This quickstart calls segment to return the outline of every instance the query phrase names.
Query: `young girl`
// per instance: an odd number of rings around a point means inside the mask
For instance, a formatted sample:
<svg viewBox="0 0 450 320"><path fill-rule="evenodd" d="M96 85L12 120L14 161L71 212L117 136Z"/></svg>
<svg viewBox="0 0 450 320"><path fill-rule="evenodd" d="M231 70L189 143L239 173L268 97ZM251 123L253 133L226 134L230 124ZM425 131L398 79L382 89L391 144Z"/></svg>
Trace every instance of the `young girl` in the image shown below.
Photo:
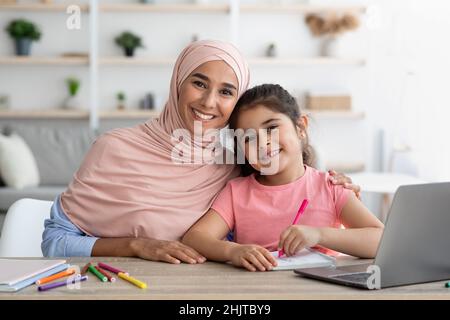
<svg viewBox="0 0 450 320"><path fill-rule="evenodd" d="M233 265L243 267L251 271L261 271L270 270L278 264L270 252L281 248L288 257L307 247L314 247L325 250L333 250L359 257L370 258L374 257L383 231L383 224L358 200L353 192L329 181L328 173L320 172L312 167L312 150L308 143L306 128L308 123L307 117L300 114L298 105L293 97L279 85L265 84L250 89L239 99L230 119L230 129L253 130L259 146L257 161L248 161L251 157L251 138L237 138L237 146L245 151L246 162L243 166L243 175L228 182L215 200L211 208L184 236L183 242L191 246L210 260L221 261L231 261ZM309 204L296 225L291 225L304 198L308 200ZM223 240L230 231L234 232L234 242ZM277 132L277 139L271 139ZM270 174L266 169L270 167Z"/></svg>

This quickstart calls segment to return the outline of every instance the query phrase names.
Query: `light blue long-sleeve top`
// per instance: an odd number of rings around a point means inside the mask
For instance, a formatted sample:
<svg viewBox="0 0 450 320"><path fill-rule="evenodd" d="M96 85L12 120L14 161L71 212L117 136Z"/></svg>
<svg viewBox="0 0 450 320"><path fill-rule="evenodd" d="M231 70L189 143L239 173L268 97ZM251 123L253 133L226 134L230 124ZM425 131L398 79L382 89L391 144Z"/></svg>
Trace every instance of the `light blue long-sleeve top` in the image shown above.
<svg viewBox="0 0 450 320"><path fill-rule="evenodd" d="M60 195L58 195L55 200L51 208L50 219L46 219L44 223L45 228L42 239L41 249L45 257L80 257L91 256L93 246L98 238L86 234L70 221L62 209L60 203ZM231 231L226 238L230 241L233 241L233 234Z"/></svg>
<svg viewBox="0 0 450 320"><path fill-rule="evenodd" d="M60 204L60 195L58 195L55 200L51 208L50 219L46 219L44 223L45 229L43 233L41 247L42 252L45 257L63 257L90 256L95 242L98 238L87 235L69 220L69 219L63 211Z"/></svg>

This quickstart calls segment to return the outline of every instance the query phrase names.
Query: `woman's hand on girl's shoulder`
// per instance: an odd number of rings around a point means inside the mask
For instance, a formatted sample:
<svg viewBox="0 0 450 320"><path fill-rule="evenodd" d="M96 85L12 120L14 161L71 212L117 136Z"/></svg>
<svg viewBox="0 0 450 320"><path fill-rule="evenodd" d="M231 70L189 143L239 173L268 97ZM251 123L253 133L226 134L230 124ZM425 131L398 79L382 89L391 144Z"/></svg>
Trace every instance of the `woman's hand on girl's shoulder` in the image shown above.
<svg viewBox="0 0 450 320"><path fill-rule="evenodd" d="M329 179L333 184L338 185L343 185L343 187L352 191L353 191L358 199L362 199L360 197L361 188L359 185L353 184L352 179L342 173L337 173L337 172L333 170L329 170L328 172L330 175Z"/></svg>
<svg viewBox="0 0 450 320"><path fill-rule="evenodd" d="M263 271L270 270L278 264L275 259L268 250L260 246L256 245L237 245L232 249L231 254L231 261L234 266L243 267L250 271Z"/></svg>
<svg viewBox="0 0 450 320"><path fill-rule="evenodd" d="M206 258L190 247L178 241L174 241L158 240L142 238L137 238L132 241L131 245L134 255L140 258L153 261L161 261L176 264L183 262L191 264L202 263L206 261Z"/></svg>

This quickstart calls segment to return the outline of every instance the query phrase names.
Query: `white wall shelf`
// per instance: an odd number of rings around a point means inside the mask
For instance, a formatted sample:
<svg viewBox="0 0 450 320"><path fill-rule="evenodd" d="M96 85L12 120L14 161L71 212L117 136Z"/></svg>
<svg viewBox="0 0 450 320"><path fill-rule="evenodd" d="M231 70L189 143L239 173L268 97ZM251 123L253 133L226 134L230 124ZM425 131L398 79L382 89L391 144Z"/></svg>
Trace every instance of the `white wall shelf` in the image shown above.
<svg viewBox="0 0 450 320"><path fill-rule="evenodd" d="M83 119L89 117L89 110L74 110L52 109L43 109L41 110L0 110L0 118L48 118L76 118ZM157 117L160 112L155 110L140 110L136 109L130 110L102 110L99 111L99 117L105 119L137 119L142 118ZM360 119L364 118L364 112L344 111L315 111L307 110L306 113L311 116L317 119L327 118L342 119Z"/></svg>
<svg viewBox="0 0 450 320"><path fill-rule="evenodd" d="M43 109L41 110L0 110L0 119L89 119L89 110L74 110L52 109ZM149 110L107 110L98 112L101 119L143 119L155 117L159 115L159 111Z"/></svg>
<svg viewBox="0 0 450 320"><path fill-rule="evenodd" d="M42 109L40 110L0 110L0 119L89 119L89 110L74 110L52 109Z"/></svg>
<svg viewBox="0 0 450 320"><path fill-rule="evenodd" d="M169 13L186 13L190 12L195 13L228 13L230 10L230 5L226 4L144 4L140 3L130 4L125 4L116 3L112 4L100 4L99 7L100 11L109 12L146 12ZM248 5L240 5L239 10L243 13L267 13L271 14L275 13L296 14L300 14L314 12L339 11L363 13L367 10L365 6L331 6L304 4L282 5L261 4L255 5L250 4Z"/></svg>
<svg viewBox="0 0 450 320"><path fill-rule="evenodd" d="M322 57L298 58L268 58L265 57L261 58L249 58L248 60L249 64L253 65L268 66L295 66L318 65L351 65L360 66L365 64L365 60L361 59L353 58L344 58Z"/></svg>
<svg viewBox="0 0 450 320"><path fill-rule="evenodd" d="M267 58L264 57L260 58L249 58L248 61L250 65L259 66L294 66L323 65L348 65L361 66L365 64L365 60L354 58L340 58L322 57L300 58ZM112 65L135 66L173 66L176 58L154 57L133 57L129 58L127 57L117 56L115 57L102 57L98 60L100 65Z"/></svg>
<svg viewBox="0 0 450 320"><path fill-rule="evenodd" d="M103 57L99 58L99 65L107 65L140 66L172 66L175 62L176 58L152 57L131 57L118 56L114 57Z"/></svg>
<svg viewBox="0 0 450 320"><path fill-rule="evenodd" d="M158 117L160 113L159 111L151 110L109 110L111 111L105 110L107 111L100 111L98 116L102 119L145 119L149 118Z"/></svg>
<svg viewBox="0 0 450 320"><path fill-rule="evenodd" d="M116 4L99 4L99 10L105 12L145 12L168 13L190 13L188 12L197 13L228 13L229 9L229 5L225 4L158 4L145 4L141 3L127 4L114 3Z"/></svg>
<svg viewBox="0 0 450 320"><path fill-rule="evenodd" d="M139 13L198 13L225 14L230 16L230 39L236 41L239 34L239 14L302 14L311 12L334 11L342 11L360 13L365 13L366 6L358 5L342 6L332 5L328 6L309 4L276 5L272 4L239 4L239 0L227 1L222 4L199 4L195 3L173 4L158 3L154 4L132 3L104 3L99 0L90 0L86 3L77 3L77 0L71 1L65 0L47 4L36 1L31 2L8 4L0 4L0 11L14 11L47 12L64 13L69 5L74 4L79 5L82 11L87 12L89 16L89 56L30 56L26 57L10 56L0 56L0 66L8 65L19 66L86 66L89 72L90 92L88 111L49 110L45 111L0 111L0 117L12 117L85 118L89 118L91 127L98 127L98 119L144 118L156 112L147 113L150 111L104 111L99 106L98 87L100 67L126 66L171 67L175 64L176 57L142 57L138 56L130 58L122 56L98 56L99 19L101 14L134 12ZM278 57L274 58L260 57L254 57L247 60L252 67L264 67L343 66L361 66L365 64L365 60L356 58L303 57ZM358 112L315 112L309 112L312 117L319 119L360 119L364 117L364 113Z"/></svg>
<svg viewBox="0 0 450 320"><path fill-rule="evenodd" d="M325 12L332 11L349 12L364 13L368 7L362 5L356 6L323 5L305 4L282 4L278 5L268 4L249 4L247 5L241 5L239 10L243 13L264 13L271 14L275 13L294 14L302 14L314 12Z"/></svg>
<svg viewBox="0 0 450 320"><path fill-rule="evenodd" d="M83 65L88 65L89 61L88 57L66 57L62 56L48 57L42 56L44 57L34 56L0 56L0 65L55 65L53 66L62 65L74 65L78 66Z"/></svg>
<svg viewBox="0 0 450 320"><path fill-rule="evenodd" d="M42 12L66 12L67 7L74 4L80 7L81 11L85 12L89 10L89 4L65 3L51 3L49 4L36 2L34 3L29 3L20 3L4 4L0 4L0 11L7 11L5 10L14 11L19 11Z"/></svg>
<svg viewBox="0 0 450 320"><path fill-rule="evenodd" d="M356 120L365 118L365 114L364 112L356 111L348 111L344 110L340 111L328 110L321 111L315 110L307 110L309 109L305 110L305 111L307 115L314 119L352 119Z"/></svg>

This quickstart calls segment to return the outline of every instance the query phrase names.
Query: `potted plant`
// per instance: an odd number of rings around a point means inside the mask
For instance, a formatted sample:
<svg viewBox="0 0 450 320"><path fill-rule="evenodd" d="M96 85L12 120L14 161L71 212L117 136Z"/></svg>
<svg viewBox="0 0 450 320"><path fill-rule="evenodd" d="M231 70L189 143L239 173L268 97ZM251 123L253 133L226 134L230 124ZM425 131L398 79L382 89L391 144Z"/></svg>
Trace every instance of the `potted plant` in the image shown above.
<svg viewBox="0 0 450 320"><path fill-rule="evenodd" d="M69 95L70 96L66 98L64 102L63 108L66 109L75 109L79 107L79 102L76 96L79 90L81 84L79 79L72 77L66 79L66 84L68 89Z"/></svg>
<svg viewBox="0 0 450 320"><path fill-rule="evenodd" d="M317 14L309 14L305 17L305 21L314 36L319 36L324 38L320 52L322 56L331 56L336 55L337 39L339 35L347 31L356 29L359 25L359 20L355 15L348 13L339 16L335 13L332 13L325 16Z"/></svg>
<svg viewBox="0 0 450 320"><path fill-rule="evenodd" d="M32 41L37 41L41 38L41 33L38 27L33 23L27 20L23 19L17 19L10 22L10 23L6 28L6 30L9 34L15 41L16 49L16 54L20 56L28 56L30 53L31 45Z"/></svg>
<svg viewBox="0 0 450 320"><path fill-rule="evenodd" d="M127 57L132 57L134 54L135 49L139 47L144 48L140 37L128 31L125 31L117 37L115 39L116 44L123 48L124 52Z"/></svg>
<svg viewBox="0 0 450 320"><path fill-rule="evenodd" d="M124 92L118 92L116 96L118 104L117 105L117 109L120 110L124 110L125 108L125 104L126 96Z"/></svg>
<svg viewBox="0 0 450 320"><path fill-rule="evenodd" d="M269 57L275 57L277 56L277 52L275 43L270 43L267 48L266 51L266 56Z"/></svg>

